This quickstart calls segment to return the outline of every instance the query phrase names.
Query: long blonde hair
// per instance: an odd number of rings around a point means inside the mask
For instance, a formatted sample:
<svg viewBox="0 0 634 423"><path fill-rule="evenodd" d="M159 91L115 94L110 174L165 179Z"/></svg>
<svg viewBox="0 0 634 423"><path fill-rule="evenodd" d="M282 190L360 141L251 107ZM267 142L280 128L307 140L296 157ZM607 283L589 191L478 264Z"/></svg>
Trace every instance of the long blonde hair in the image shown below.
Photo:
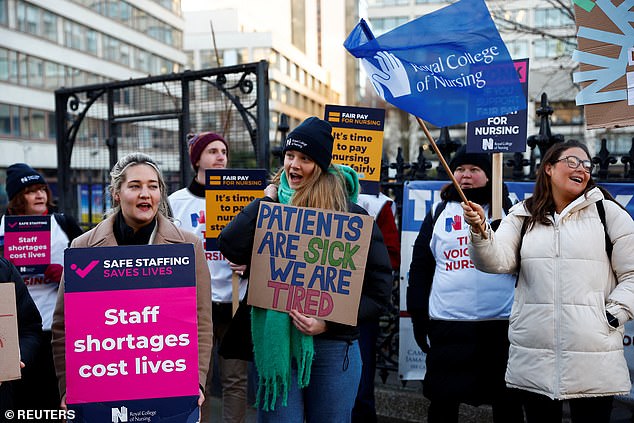
<svg viewBox="0 0 634 423"><path fill-rule="evenodd" d="M348 196L343 176L337 167L331 165L328 172L324 172L320 167L316 165L312 174L300 184L293 195L290 204L295 206L319 208L343 212L348 212ZM284 171L283 167L276 172L272 179L272 183L279 186L281 181L281 176Z"/></svg>

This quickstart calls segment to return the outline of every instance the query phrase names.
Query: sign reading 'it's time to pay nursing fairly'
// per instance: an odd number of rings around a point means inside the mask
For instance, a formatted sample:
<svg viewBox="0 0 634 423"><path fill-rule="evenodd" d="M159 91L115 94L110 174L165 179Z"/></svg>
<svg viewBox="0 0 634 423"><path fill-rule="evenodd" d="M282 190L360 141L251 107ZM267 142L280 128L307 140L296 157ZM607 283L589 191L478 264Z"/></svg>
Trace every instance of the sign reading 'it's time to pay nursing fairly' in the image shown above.
<svg viewBox="0 0 634 423"><path fill-rule="evenodd" d="M262 169L206 169L205 197L206 201L206 226L205 230L206 250L211 251L217 251L217 238L224 227L248 204L255 199L262 197L263 191L266 186L266 170Z"/></svg>
<svg viewBox="0 0 634 423"><path fill-rule="evenodd" d="M381 109L331 105L325 105L325 118L332 126L332 133L334 140L332 159L332 163L350 166L358 173L362 191L368 194L378 194L380 179L384 124L385 120L385 110Z"/></svg>

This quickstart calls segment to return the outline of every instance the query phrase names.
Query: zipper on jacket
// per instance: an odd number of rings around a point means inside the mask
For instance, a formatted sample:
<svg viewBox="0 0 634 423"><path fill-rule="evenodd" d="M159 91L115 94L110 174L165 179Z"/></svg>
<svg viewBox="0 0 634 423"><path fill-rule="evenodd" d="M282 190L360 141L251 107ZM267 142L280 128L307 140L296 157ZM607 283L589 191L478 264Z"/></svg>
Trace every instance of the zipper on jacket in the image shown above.
<svg viewBox="0 0 634 423"><path fill-rule="evenodd" d="M554 238L555 254L553 266L554 272L554 307L553 311L554 323L554 337L555 363L553 391L554 397L558 398L560 394L561 357L560 333L561 311L561 285L559 276L560 272L560 261L561 257L560 250L560 227L561 219L557 222L554 222Z"/></svg>

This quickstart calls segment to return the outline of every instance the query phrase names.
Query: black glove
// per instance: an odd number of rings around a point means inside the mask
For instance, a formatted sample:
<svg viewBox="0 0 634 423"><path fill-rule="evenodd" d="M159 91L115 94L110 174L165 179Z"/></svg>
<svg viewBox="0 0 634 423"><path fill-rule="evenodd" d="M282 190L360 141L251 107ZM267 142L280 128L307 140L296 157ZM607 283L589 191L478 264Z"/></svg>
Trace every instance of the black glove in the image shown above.
<svg viewBox="0 0 634 423"><path fill-rule="evenodd" d="M430 351L430 347L428 343L427 338L429 318L428 316L421 316L416 314L412 314L412 322L414 335L416 342L421 349L424 353L428 353Z"/></svg>

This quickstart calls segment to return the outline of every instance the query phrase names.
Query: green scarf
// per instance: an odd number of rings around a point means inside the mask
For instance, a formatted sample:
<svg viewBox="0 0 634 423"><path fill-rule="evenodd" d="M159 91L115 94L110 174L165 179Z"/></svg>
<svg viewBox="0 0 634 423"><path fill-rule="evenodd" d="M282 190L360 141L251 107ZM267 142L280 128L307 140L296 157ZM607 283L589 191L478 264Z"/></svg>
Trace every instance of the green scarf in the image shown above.
<svg viewBox="0 0 634 423"><path fill-rule="evenodd" d="M311 367L314 354L313 337L300 332L292 323L289 314L272 310L252 307L251 321L254 352L254 358L259 377L256 404L265 411L274 410L278 395L282 398L281 405L286 407L289 387L291 383L291 367L293 358L297 366L298 379L297 383L300 389L309 385ZM359 181L356 172L348 166L334 165L329 168L329 172L339 174L343 177L351 201L355 203L359 193ZM278 197L281 204L289 204L294 192L289 185L284 171L278 189Z"/></svg>
<svg viewBox="0 0 634 423"><path fill-rule="evenodd" d="M348 194L350 202L356 203L360 192L360 185L358 175L355 170L348 166L342 165L332 165L328 170L329 173L341 176L345 184ZM291 198L295 191L289 187L285 172L283 172L281 176L280 186L278 188L278 196L280 203L289 204Z"/></svg>

